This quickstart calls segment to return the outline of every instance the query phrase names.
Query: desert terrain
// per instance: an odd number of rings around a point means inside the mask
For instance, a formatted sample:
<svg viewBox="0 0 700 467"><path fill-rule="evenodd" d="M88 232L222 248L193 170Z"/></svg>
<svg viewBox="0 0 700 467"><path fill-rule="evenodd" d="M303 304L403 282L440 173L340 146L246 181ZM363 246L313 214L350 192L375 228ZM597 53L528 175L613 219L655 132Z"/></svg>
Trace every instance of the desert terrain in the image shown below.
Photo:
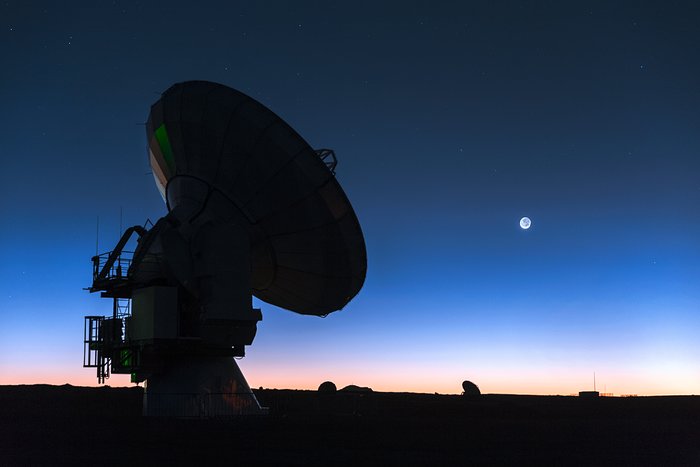
<svg viewBox="0 0 700 467"><path fill-rule="evenodd" d="M261 389L254 391L262 405L269 407L269 415L223 420L145 418L141 416L142 388L83 387L36 385L32 386L0 386L0 466L29 465L270 465L291 466L314 465L513 465L700 465L700 396L681 396L584 399L566 396L484 395L472 398L452 395L402 393L322 394L312 391Z"/></svg>

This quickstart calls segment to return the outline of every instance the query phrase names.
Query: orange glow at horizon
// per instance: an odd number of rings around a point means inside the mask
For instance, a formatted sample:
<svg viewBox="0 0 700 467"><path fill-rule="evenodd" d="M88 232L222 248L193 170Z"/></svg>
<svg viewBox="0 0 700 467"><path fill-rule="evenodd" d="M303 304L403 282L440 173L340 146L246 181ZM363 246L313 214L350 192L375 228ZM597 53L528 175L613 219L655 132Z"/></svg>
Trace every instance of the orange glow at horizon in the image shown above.
<svg viewBox="0 0 700 467"><path fill-rule="evenodd" d="M262 387L267 388L305 390L316 390L323 381L331 380L340 388L352 384L369 387L378 392L400 392L457 394L461 393L461 381L468 379L478 385L484 394L570 395L582 390L593 390L592 376L561 372L512 372L476 371L467 378L455 374L434 372L418 378L409 377L399 369L392 371L375 368L360 372L336 368L312 368L302 372L300 368L290 367L260 367L241 365L244 375L252 388ZM657 373L644 375L622 372L612 375L597 373L597 391L618 395L625 394L650 395L674 395L699 393L696 388L700 387L700 375L694 375L685 367L662 374ZM0 385L42 384L59 385L68 384L76 386L98 387L94 369L79 368L68 371L55 370L41 373L29 370L3 371L0 377ZM112 375L106 382L105 386L118 387L133 387L129 375Z"/></svg>

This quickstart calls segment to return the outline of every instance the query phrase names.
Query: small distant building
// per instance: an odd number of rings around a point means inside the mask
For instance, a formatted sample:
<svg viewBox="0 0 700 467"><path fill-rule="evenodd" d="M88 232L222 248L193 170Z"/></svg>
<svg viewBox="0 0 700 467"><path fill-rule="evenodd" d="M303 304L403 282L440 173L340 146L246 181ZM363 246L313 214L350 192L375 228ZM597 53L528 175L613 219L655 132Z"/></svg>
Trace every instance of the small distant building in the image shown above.
<svg viewBox="0 0 700 467"><path fill-rule="evenodd" d="M598 398L601 394L597 391L580 391L579 393L579 397L586 398Z"/></svg>

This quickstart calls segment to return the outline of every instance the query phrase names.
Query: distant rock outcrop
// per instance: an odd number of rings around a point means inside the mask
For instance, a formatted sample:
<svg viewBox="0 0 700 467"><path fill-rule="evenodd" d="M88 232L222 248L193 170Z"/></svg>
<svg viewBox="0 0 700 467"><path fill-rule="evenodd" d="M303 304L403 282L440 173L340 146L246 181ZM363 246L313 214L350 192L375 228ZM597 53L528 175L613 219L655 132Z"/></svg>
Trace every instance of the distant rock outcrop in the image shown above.
<svg viewBox="0 0 700 467"><path fill-rule="evenodd" d="M367 387L362 387L354 385L349 385L339 390L341 391L339 392L354 393L370 393L374 391L371 388Z"/></svg>

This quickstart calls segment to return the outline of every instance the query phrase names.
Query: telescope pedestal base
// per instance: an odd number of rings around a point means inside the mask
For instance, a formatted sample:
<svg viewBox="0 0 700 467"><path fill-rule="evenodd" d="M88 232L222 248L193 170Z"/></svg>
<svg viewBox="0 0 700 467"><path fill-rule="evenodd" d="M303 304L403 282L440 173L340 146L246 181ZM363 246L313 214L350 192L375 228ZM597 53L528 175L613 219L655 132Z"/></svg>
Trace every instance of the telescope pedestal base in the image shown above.
<svg viewBox="0 0 700 467"><path fill-rule="evenodd" d="M266 407L262 409L234 359L230 357L193 357L178 359L169 363L164 370L151 376L146 382L143 403L143 416L162 416L200 418L230 417L244 415L259 415L267 413Z"/></svg>

